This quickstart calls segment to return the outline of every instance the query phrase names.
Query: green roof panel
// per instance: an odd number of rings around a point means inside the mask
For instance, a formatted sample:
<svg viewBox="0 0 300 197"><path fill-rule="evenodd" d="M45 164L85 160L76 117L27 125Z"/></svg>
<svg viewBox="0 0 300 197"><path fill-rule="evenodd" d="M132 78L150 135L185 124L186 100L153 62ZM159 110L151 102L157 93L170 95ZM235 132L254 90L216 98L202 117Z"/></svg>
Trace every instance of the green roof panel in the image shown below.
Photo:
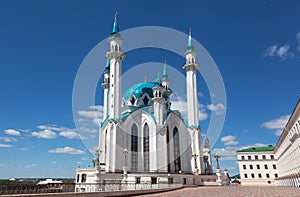
<svg viewBox="0 0 300 197"><path fill-rule="evenodd" d="M260 147L252 147L239 150L236 152L265 152L274 151L275 147L276 146L268 145L270 146Z"/></svg>

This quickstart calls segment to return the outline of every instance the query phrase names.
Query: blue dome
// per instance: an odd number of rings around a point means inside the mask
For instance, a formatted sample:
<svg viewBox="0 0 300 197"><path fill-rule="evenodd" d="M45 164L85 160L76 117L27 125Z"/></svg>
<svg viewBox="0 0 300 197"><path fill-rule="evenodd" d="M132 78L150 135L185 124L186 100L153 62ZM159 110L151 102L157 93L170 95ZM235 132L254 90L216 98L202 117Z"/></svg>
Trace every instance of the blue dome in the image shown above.
<svg viewBox="0 0 300 197"><path fill-rule="evenodd" d="M126 101L127 100L129 99L131 95L134 95L136 99L141 98L146 92L152 99L153 97L153 92L152 88L154 87L161 86L161 84L160 83L152 82L142 82L144 83L139 83L132 86L126 91L123 97ZM167 93L165 92L164 96L167 100L168 96Z"/></svg>

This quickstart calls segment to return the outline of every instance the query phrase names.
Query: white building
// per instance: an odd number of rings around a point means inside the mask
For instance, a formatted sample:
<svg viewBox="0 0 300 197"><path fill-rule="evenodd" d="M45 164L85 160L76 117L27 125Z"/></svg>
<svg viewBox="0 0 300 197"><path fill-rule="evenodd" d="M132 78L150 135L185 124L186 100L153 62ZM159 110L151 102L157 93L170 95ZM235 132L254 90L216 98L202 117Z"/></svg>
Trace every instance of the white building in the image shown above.
<svg viewBox="0 0 300 197"><path fill-rule="evenodd" d="M298 102L285 127L284 128L280 137L275 147L255 147L241 150L237 151L239 170L240 170L241 182L244 185L263 185L268 184L280 186L291 186L300 187L300 99ZM266 165L268 169L265 168Z"/></svg>
<svg viewBox="0 0 300 197"><path fill-rule="evenodd" d="M279 177L276 181L276 185L283 186L294 186L299 187L300 181L300 99L298 102L285 127L284 128L282 133L277 143L275 150L275 155L277 159L279 173Z"/></svg>
<svg viewBox="0 0 300 197"><path fill-rule="evenodd" d="M187 104L187 109L188 115L187 122L185 122L180 112L172 109L172 104L170 100L170 96L172 92L166 64L163 65L163 72L162 79L158 78L153 82L143 82L133 85L122 95L122 65L125 55L122 51L123 40L120 34L116 17L115 18L113 29L109 41L110 48L106 55L108 59L104 74L104 81L102 84L104 91L104 119L100 126L99 135L99 146L97 152L97 156L94 161L95 167L88 169L76 169L76 191L96 191L100 189L93 185L89 185L85 183L105 183L117 181L136 183L144 183L161 184L173 182L191 184L199 184L201 181L200 175L195 178L194 176L206 173L212 174L210 151L208 139L206 140L205 153L205 166L203 159L201 131L199 123L199 118L197 88L197 73L200 67L196 62L197 52L192 45L191 32L189 33L187 48L185 53L186 61L183 68L186 72ZM126 175L124 179L122 172Z"/></svg>
<svg viewBox="0 0 300 197"><path fill-rule="evenodd" d="M266 147L252 147L244 149L237 151L238 164L240 173L241 181L241 185L275 185L275 179L278 178L278 169L276 159L274 152L275 146L268 146Z"/></svg>

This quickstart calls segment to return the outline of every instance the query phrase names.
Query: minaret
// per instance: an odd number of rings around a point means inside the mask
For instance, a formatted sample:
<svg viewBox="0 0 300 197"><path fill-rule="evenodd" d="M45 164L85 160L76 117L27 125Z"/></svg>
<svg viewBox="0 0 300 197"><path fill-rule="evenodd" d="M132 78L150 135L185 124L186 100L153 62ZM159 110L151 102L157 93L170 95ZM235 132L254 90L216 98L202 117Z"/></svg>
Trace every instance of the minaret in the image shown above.
<svg viewBox="0 0 300 197"><path fill-rule="evenodd" d="M169 88L170 81L168 77L167 71L167 67L166 60L165 58L163 70L162 81L161 79L162 85L166 90L168 94L169 97L172 93L172 92Z"/></svg>
<svg viewBox="0 0 300 197"><path fill-rule="evenodd" d="M108 114L109 102L108 98L109 94L110 77L110 61L111 60L107 59L106 66L104 70L104 80L102 84L103 85L101 85L104 90L104 95L103 93L104 98L103 109L104 107L103 112L103 121L107 118Z"/></svg>
<svg viewBox="0 0 300 197"><path fill-rule="evenodd" d="M188 119L188 126L193 127L198 127L199 125L199 114L198 107L197 86L197 71L199 70L199 66L196 62L197 51L194 48L192 44L191 29L189 33L187 49L185 53L186 61L186 63L183 68L186 72L187 92L187 99Z"/></svg>
<svg viewBox="0 0 300 197"><path fill-rule="evenodd" d="M122 84L121 78L122 76L122 62L125 58L125 54L122 52L122 48L123 40L120 36L119 29L117 21L117 12L116 12L112 30L111 35L109 38L110 46L110 51L107 52L106 55L110 60L110 75L109 80L110 78L109 97L110 102L109 105L108 114L109 118L115 120L120 120L121 108Z"/></svg>
<svg viewBox="0 0 300 197"><path fill-rule="evenodd" d="M203 171L203 164L201 161L203 157L201 149L201 132L199 124L199 112L198 108L197 85L197 71L199 70L199 66L196 61L197 52L192 44L191 28L190 30L188 40L187 49L185 53L186 62L183 68L186 72L187 94L187 101L188 123L188 128L192 141L191 147L192 151L191 163L192 169L195 174L201 174L201 171Z"/></svg>
<svg viewBox="0 0 300 197"><path fill-rule="evenodd" d="M156 120L158 126L159 124L159 126L163 125L164 118L165 112L165 100L164 96L163 96L165 92L165 88L161 86L156 86L152 88L153 92L153 100L152 98L154 105L154 116ZM158 73L158 76L156 80L157 83L160 83L161 81L161 80Z"/></svg>

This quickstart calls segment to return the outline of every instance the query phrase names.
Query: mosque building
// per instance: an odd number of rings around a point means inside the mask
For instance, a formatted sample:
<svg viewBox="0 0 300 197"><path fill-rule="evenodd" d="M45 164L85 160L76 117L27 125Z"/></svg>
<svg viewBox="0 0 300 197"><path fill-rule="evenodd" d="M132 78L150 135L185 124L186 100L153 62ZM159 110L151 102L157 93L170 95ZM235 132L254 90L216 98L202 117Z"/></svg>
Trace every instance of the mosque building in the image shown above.
<svg viewBox="0 0 300 197"><path fill-rule="evenodd" d="M185 121L181 113L176 110L172 110L172 104L170 100L172 93L172 89L166 63L163 66L163 73L162 78L158 78L153 82L143 82L133 85L124 93L122 93L122 66L125 56L122 50L123 40L119 31L117 17L115 17L111 34L109 38L109 49L106 54L107 62L104 72L104 80L102 84L103 90L104 115L99 130L99 144L94 161L94 168L78 168L76 171L76 192L100 190L94 185L88 185L82 183L102 183L115 182L163 184L177 183L188 184L202 184L201 176L205 174L212 174L212 169L209 140L205 138L205 147L202 149L202 136L199 121L199 117L197 89L197 73L200 68L196 60L197 52L192 43L191 30L189 34L187 46L185 54L186 61L182 68L186 73L187 120Z"/></svg>

